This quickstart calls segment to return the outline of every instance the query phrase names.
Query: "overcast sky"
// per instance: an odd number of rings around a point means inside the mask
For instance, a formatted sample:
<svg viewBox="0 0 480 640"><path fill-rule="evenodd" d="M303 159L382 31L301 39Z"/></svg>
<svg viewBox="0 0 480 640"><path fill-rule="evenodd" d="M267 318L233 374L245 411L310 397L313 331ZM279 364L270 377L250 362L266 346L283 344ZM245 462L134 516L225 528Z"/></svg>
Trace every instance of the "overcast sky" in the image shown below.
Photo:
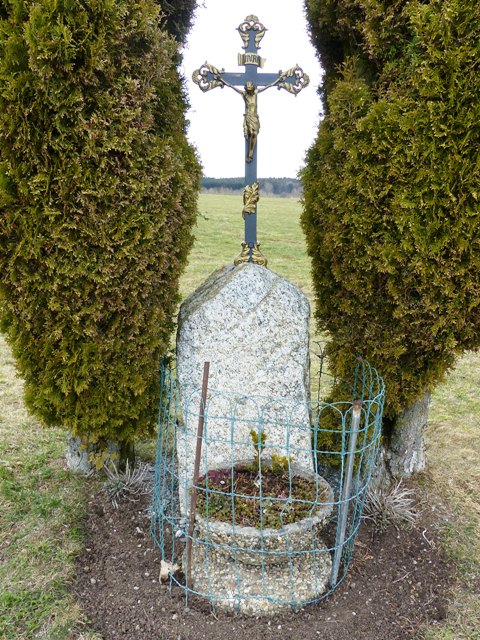
<svg viewBox="0 0 480 640"><path fill-rule="evenodd" d="M216 88L204 94L191 80L192 73L206 61L227 71L243 71L244 67L238 67L237 54L243 51L241 38L235 28L250 14L255 14L268 30L261 43L260 55L267 60L263 72L276 72L289 69L297 63L310 76L310 85L297 96L273 88L259 95L259 112L261 128L258 144L258 177L295 177L303 162L306 151L313 141L317 130L321 105L317 90L320 80L321 70L307 33L302 0L204 0L203 7L198 7L195 21L184 52L183 70L187 80L191 108L188 115L190 121L189 138L198 149L204 168L204 175L211 177L235 177L244 175L243 99L230 88Z"/></svg>

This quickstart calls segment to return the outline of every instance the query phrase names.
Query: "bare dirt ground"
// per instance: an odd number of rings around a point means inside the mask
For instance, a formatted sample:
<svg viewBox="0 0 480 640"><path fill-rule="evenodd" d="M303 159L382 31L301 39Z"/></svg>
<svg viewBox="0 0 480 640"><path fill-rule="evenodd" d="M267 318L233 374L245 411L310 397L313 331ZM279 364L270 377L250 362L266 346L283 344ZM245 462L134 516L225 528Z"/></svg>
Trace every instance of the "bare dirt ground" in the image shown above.
<svg viewBox="0 0 480 640"><path fill-rule="evenodd" d="M160 552L153 544L149 532L149 514L150 496L146 495L136 502L125 501L115 510L102 494L91 496L86 523L86 553L78 560L77 575L73 587L94 629L106 640L223 640L232 636L237 640L256 640L272 638L282 640L415 640L422 624L440 622L445 616L454 567L446 558L439 542L439 509L425 503L416 527L398 530L392 525L383 533L375 535L371 526L362 525L349 575L333 594L316 606L309 606L300 612L287 614L270 619L235 616L219 613L212 615L208 603L190 598L186 608L183 591L177 587L170 593L169 588L159 582Z"/></svg>

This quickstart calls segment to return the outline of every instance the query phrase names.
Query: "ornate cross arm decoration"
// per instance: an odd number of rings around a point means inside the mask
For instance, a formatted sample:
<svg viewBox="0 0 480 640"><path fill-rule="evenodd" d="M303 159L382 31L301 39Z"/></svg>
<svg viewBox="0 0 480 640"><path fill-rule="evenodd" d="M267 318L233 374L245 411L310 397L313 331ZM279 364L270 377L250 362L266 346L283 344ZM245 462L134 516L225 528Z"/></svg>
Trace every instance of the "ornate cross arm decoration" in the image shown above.
<svg viewBox="0 0 480 640"><path fill-rule="evenodd" d="M308 86L310 82L309 76L297 65L285 72L280 71L278 80L270 86L276 86L280 89L284 89L296 96L300 91Z"/></svg>
<svg viewBox="0 0 480 640"><path fill-rule="evenodd" d="M222 77L222 73L224 73L224 69L220 70L206 62L197 70L195 70L192 76L193 82L198 85L201 90L205 92L220 86L223 88L226 84L225 80Z"/></svg>
<svg viewBox="0 0 480 640"><path fill-rule="evenodd" d="M261 22L260 24L258 17L252 14L246 17L245 21L239 25L238 30L243 42L242 48L246 50L249 46L250 38L250 32L254 32L254 42L256 50L260 48L260 43L264 36L267 29L265 27Z"/></svg>
<svg viewBox="0 0 480 640"><path fill-rule="evenodd" d="M256 88L256 94L260 93L269 88L276 86L280 89L284 89L295 95L308 86L310 82L309 76L304 72L302 68L297 65L286 71L279 71L278 77L274 81L263 87ZM227 86L233 89L239 93L243 93L223 77L225 70L217 68L206 61L199 69L195 70L192 76L193 81L204 93L217 87L222 87Z"/></svg>

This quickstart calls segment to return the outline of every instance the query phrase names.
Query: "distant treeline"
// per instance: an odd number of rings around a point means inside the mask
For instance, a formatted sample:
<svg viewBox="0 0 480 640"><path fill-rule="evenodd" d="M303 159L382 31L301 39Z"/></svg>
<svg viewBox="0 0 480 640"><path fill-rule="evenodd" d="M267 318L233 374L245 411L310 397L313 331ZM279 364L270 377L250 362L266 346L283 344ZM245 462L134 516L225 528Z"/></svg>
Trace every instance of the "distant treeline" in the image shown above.
<svg viewBox="0 0 480 640"><path fill-rule="evenodd" d="M271 195L289 197L299 197L302 193L302 189L300 181L293 178L267 178L265 179L259 179L261 194L265 196ZM236 178L214 178L204 177L201 182L202 186L202 192L207 193L230 194L243 193L244 187L244 178L240 177Z"/></svg>

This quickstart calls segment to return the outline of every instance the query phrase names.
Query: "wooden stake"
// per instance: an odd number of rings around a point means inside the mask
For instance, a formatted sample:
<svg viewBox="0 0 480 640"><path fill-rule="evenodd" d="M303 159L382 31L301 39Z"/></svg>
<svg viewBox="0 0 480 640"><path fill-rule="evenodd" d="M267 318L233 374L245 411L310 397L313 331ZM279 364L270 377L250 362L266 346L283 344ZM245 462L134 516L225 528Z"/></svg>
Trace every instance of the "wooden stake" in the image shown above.
<svg viewBox="0 0 480 640"><path fill-rule="evenodd" d="M191 565L192 543L194 528L197 497L197 486L199 474L202 447L204 424L206 403L207 399L209 372L210 363L205 361L203 372L202 397L201 397L197 433L196 450L190 502L189 523L187 541L187 588L191 590Z"/></svg>

